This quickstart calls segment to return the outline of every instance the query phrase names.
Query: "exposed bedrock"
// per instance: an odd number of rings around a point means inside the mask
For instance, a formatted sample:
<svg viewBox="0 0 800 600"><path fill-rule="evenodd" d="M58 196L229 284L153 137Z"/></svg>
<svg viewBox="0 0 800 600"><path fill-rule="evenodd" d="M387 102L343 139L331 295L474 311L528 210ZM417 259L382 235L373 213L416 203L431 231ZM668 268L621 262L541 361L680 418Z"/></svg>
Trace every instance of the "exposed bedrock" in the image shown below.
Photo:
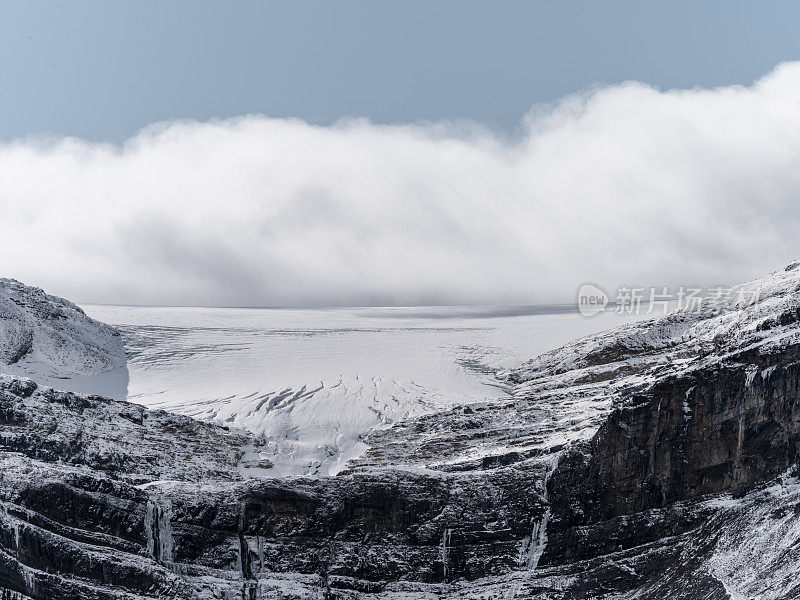
<svg viewBox="0 0 800 600"><path fill-rule="evenodd" d="M252 439L188 419L120 402L40 388L30 381L0 379L0 441L3 451L0 457L0 546L6 565L0 569L0 585L36 598L113 597L116 589L140 596L214 597L214 591L243 585L255 593L266 573L310 577L312 589L379 591L390 581L406 579L429 585L501 574L518 565L520 545L545 509L542 497L542 474L538 466L453 475L392 470L319 478L250 478L244 466ZM65 578L62 592L54 588L59 577Z"/></svg>
<svg viewBox="0 0 800 600"><path fill-rule="evenodd" d="M545 564L584 559L647 542L661 536L679 533L696 520L673 517L663 522L637 525L624 517L722 492L742 495L760 483L769 482L798 464L800 441L800 346L792 345L775 354L760 355L757 351L744 352L719 365L660 380L645 394L631 396L625 406L614 411L589 443L566 453L548 483L552 514L548 546L541 562Z"/></svg>

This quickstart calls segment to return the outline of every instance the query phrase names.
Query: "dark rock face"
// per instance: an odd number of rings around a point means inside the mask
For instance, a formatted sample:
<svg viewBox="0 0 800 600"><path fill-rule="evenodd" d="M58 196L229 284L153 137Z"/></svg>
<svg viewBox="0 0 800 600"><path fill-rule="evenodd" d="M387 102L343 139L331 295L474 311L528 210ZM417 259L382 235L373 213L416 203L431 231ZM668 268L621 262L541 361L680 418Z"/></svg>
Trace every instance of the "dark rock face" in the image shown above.
<svg viewBox="0 0 800 600"><path fill-rule="evenodd" d="M1 499L0 544L8 564L0 569L0 585L35 598L109 598L132 594L137 597L208 597L230 588L253 597L276 597L280 590L353 590L366 593L382 591L389 581L408 579L424 586L502 574L517 564L520 542L530 532L532 521L544 512L540 472L534 467L454 475L422 474L391 470L324 478L247 478L247 446L256 442L213 426L119 402L50 390L24 380L0 380ZM265 588L264 578L280 580Z"/></svg>
<svg viewBox="0 0 800 600"><path fill-rule="evenodd" d="M669 506L719 492L744 493L759 483L770 481L798 464L800 439L800 348L792 345L776 355L742 354L730 363L666 379L653 386L645 396L633 395L627 406L614 411L585 449L574 449L564 456L548 484L553 511L551 533L565 535L560 553L556 545L549 546L545 561L584 558L602 551L603 547L590 549L570 537L579 527ZM651 534L636 532L629 536L631 545L664 534L657 528Z"/></svg>

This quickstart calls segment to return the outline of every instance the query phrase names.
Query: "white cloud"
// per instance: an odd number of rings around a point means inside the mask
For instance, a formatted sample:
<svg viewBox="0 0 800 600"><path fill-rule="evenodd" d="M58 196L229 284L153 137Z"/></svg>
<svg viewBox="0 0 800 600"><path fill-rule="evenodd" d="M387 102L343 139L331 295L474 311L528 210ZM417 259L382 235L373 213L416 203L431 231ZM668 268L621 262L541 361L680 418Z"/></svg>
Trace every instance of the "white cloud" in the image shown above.
<svg viewBox="0 0 800 600"><path fill-rule="evenodd" d="M447 125L381 126L355 119L322 128L299 121L252 116L204 123L177 122L154 125L120 147L74 140L18 141L0 146L1 273L82 301L184 304L287 305L461 303L569 301L580 283L591 279L612 288L619 284L664 285L733 283L770 270L800 254L800 63L785 64L750 87L662 91L636 83L598 89L531 112L525 123L525 136L512 142L479 128Z"/></svg>

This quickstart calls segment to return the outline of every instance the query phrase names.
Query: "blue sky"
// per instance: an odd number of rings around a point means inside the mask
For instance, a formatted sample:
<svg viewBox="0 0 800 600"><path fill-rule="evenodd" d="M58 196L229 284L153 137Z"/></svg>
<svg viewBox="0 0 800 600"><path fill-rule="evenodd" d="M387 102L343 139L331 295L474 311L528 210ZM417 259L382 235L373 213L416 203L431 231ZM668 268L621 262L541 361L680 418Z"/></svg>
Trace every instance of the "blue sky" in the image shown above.
<svg viewBox="0 0 800 600"><path fill-rule="evenodd" d="M273 117L298 117L314 124L327 124L345 116L361 116L382 123L470 119L504 132L513 132L530 107L594 85L636 80L664 88L750 84L780 62L800 58L800 2L685 1L535 2L377 2L317 2L0 2L0 140L51 133L119 143L152 122L178 118L199 119L257 113Z"/></svg>

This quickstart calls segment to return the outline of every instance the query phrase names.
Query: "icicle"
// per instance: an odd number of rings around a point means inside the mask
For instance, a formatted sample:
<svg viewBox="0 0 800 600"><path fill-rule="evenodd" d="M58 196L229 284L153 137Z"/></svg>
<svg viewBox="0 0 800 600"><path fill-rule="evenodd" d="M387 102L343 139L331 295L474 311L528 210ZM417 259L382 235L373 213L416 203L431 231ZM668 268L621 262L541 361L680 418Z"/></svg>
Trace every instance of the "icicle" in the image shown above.
<svg viewBox="0 0 800 600"><path fill-rule="evenodd" d="M14 531L15 543L15 548L17 555L19 555L20 541L20 523L18 519L12 517L12 526Z"/></svg>
<svg viewBox="0 0 800 600"><path fill-rule="evenodd" d="M20 542L20 521L15 517L9 513L7 505L4 502L0 504L3 514L6 516L14 535L15 551L18 557Z"/></svg>
<svg viewBox="0 0 800 600"><path fill-rule="evenodd" d="M148 554L156 561L167 566L171 566L173 559L173 542L171 526L172 510L171 501L167 498L154 497L149 500L146 508L144 524L148 542Z"/></svg>
<svg viewBox="0 0 800 600"><path fill-rule="evenodd" d="M531 570L536 569L543 553L547 542L547 526L550 516L550 508L548 507L541 520L534 525L525 557L525 567Z"/></svg>
<svg viewBox="0 0 800 600"><path fill-rule="evenodd" d="M446 583L448 576L448 561L449 547L451 540L451 528L446 528L443 533L440 551L441 558L443 566L443 579Z"/></svg>
<svg viewBox="0 0 800 600"><path fill-rule="evenodd" d="M155 503L151 500L148 500L145 511L144 524L145 534L147 542L147 551L149 556L155 558L154 527L154 513L156 509Z"/></svg>
<svg viewBox="0 0 800 600"><path fill-rule="evenodd" d="M758 368L757 365L748 365L745 372L746 376L745 384L748 388L753 384L755 377L758 372Z"/></svg>
<svg viewBox="0 0 800 600"><path fill-rule="evenodd" d="M518 565L520 569L535 570L547 545L547 527L551 514L547 489L547 484L551 476L557 467L560 454L555 454L548 461L543 484L543 501L548 505L541 519L534 524L530 536L526 536L522 541L518 556ZM511 583L510 579L515 574L509 573L509 586L505 596L505 600L514 600L521 589L522 583L519 579Z"/></svg>
<svg viewBox="0 0 800 600"><path fill-rule="evenodd" d="M171 500L165 499L163 504L160 508L159 519L159 538L160 556L163 563L168 564L172 563L173 559L173 540L171 527L172 509Z"/></svg>
<svg viewBox="0 0 800 600"><path fill-rule="evenodd" d="M238 519L239 557L240 567L243 579L250 580L254 579L251 562L249 545L245 534L247 527L246 503L239 502Z"/></svg>
<svg viewBox="0 0 800 600"><path fill-rule="evenodd" d="M20 564L22 577L25 582L27 590L25 594L32 597L36 595L36 578L32 569L31 569L25 565Z"/></svg>

